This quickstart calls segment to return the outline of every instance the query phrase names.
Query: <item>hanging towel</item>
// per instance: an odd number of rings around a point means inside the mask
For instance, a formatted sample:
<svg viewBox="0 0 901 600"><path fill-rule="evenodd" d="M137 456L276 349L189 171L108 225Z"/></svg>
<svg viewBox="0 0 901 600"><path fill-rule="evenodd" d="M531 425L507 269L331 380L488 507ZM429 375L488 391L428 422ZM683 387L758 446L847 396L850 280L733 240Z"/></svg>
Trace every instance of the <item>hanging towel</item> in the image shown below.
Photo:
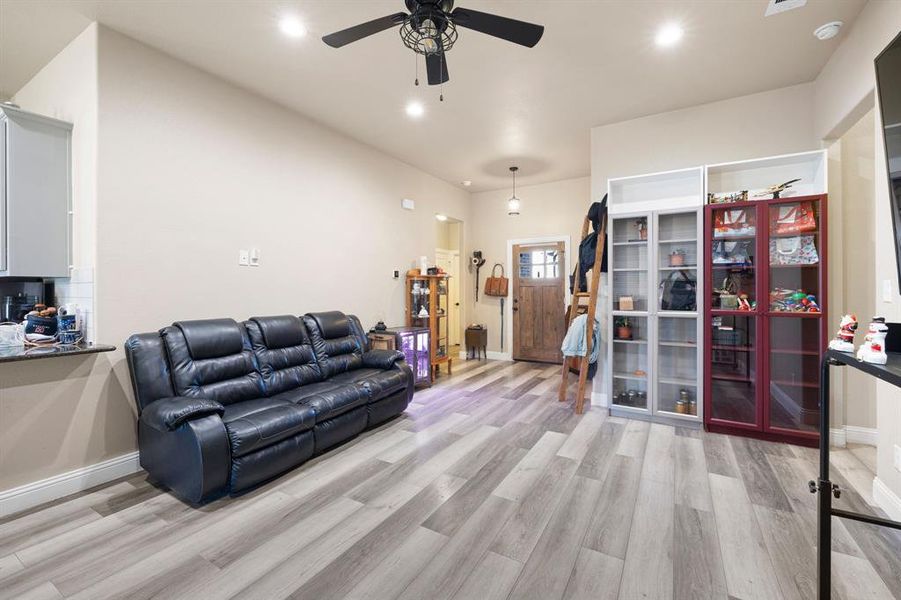
<svg viewBox="0 0 901 600"><path fill-rule="evenodd" d="M587 314L582 314L575 318L566 334L561 347L562 354L567 357L574 356L584 357L586 353L586 334ZM592 346L592 351L589 359L589 363L593 364L597 362L600 348L600 322L595 318L594 322Z"/></svg>

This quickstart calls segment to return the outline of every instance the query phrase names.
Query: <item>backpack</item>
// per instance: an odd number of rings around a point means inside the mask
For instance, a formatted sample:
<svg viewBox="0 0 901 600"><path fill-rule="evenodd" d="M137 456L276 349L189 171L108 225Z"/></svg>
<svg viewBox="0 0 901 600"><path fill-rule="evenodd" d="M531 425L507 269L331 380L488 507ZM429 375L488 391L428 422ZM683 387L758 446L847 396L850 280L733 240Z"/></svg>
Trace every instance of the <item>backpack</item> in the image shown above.
<svg viewBox="0 0 901 600"><path fill-rule="evenodd" d="M683 270L671 272L668 277L659 284L660 294L660 309L674 311L692 311L696 310L696 282L687 271Z"/></svg>

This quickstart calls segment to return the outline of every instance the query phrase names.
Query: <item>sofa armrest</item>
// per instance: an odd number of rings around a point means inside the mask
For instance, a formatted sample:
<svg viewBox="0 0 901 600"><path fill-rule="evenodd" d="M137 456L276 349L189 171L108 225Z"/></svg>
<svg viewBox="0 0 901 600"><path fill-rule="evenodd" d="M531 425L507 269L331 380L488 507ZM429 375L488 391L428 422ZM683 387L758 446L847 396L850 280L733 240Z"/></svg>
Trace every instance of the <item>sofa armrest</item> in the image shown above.
<svg viewBox="0 0 901 600"><path fill-rule="evenodd" d="M405 360L404 354L400 351L380 349L373 349L362 354L363 366L369 368L376 368L386 370L391 369L397 362L401 362Z"/></svg>
<svg viewBox="0 0 901 600"><path fill-rule="evenodd" d="M213 400L181 397L172 397L158 400L153 402L142 411L140 419L145 424L159 431L174 431L186 421L214 414L221 416L224 411L224 406L220 403Z"/></svg>

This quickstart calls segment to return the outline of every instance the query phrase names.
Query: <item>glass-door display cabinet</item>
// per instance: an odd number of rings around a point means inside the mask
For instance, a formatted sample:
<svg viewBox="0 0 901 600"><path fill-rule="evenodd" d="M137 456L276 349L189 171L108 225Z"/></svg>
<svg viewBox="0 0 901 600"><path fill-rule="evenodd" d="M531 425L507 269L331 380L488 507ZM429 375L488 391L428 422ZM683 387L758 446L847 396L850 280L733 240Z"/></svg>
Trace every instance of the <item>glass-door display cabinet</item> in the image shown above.
<svg viewBox="0 0 901 600"><path fill-rule="evenodd" d="M819 360L827 342L826 302L827 196L823 194L805 195L757 192L764 197L756 201L753 190L737 190L736 201L708 205L705 210L706 328L707 361L705 424L708 430L814 445L818 442ZM814 164L821 153L811 153L808 157ZM772 175L764 181L779 180L781 175Z"/></svg>
<svg viewBox="0 0 901 600"><path fill-rule="evenodd" d="M430 330L426 327L395 327L386 329L385 333L393 336L395 349L403 352L406 361L413 371L414 377L414 385L431 385L432 366L431 361L431 337Z"/></svg>
<svg viewBox="0 0 901 600"><path fill-rule="evenodd" d="M430 335L430 363L433 374L437 375L441 366L445 364L450 375L452 367L452 358L449 351L448 305L448 277L445 273L436 275L408 275L406 282L406 305L407 327L428 328Z"/></svg>
<svg viewBox="0 0 901 600"><path fill-rule="evenodd" d="M608 246L610 271L608 275L609 296L608 393L611 414L641 418L681 425L700 422L702 407L702 340L698 301L703 271L700 267L702 224L701 212L703 179L700 168L680 171L609 180L610 228Z"/></svg>

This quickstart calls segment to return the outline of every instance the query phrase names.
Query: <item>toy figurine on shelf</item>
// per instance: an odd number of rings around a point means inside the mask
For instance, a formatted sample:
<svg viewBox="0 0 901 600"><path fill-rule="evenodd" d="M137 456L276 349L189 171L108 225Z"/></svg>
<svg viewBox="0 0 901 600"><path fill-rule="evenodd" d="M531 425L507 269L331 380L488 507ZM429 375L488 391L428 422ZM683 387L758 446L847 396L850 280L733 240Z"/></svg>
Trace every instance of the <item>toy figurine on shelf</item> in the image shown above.
<svg viewBox="0 0 901 600"><path fill-rule="evenodd" d="M788 190L795 183L802 180L798 178L780 184L774 185L754 195L756 197L772 196L772 199L780 199L782 193Z"/></svg>
<svg viewBox="0 0 901 600"><path fill-rule="evenodd" d="M748 295L743 293L738 296L738 311L746 311L751 312L752 308Z"/></svg>
<svg viewBox="0 0 901 600"><path fill-rule="evenodd" d="M885 341L888 330L884 317L878 316L874 316L867 330L864 342L858 350L856 359L866 362L883 365L887 363L887 356L885 350Z"/></svg>
<svg viewBox="0 0 901 600"><path fill-rule="evenodd" d="M845 352L854 352L854 337L859 324L855 314L845 314L840 321L840 327L834 339L830 341L828 348L834 350Z"/></svg>
<svg viewBox="0 0 901 600"><path fill-rule="evenodd" d="M778 288L770 292L770 310L774 312L798 312L817 313L821 312L815 295L806 293L802 290L795 290Z"/></svg>

